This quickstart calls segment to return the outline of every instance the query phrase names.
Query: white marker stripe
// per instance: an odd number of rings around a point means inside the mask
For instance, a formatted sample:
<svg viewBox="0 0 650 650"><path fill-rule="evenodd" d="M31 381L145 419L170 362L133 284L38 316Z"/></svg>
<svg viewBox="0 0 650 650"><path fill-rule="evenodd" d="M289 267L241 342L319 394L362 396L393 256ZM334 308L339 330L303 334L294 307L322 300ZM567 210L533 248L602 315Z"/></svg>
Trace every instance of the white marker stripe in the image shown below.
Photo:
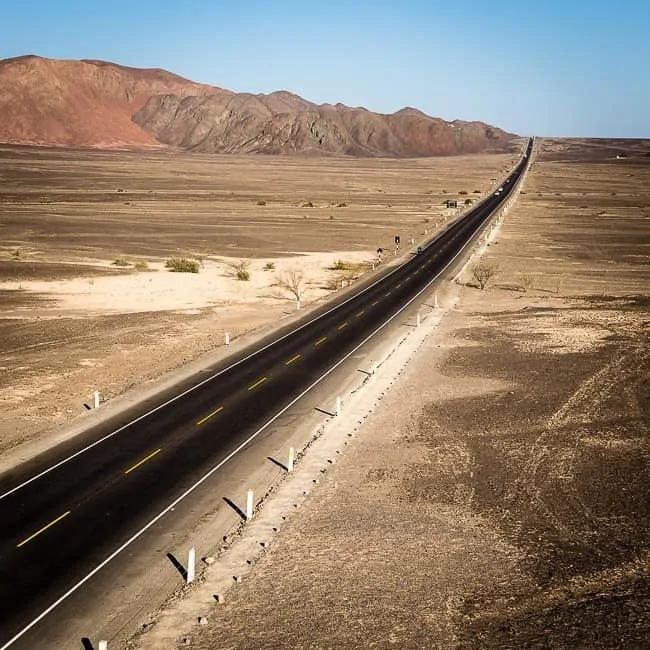
<svg viewBox="0 0 650 650"><path fill-rule="evenodd" d="M405 310L436 281L470 244L471 238L444 267L416 294L399 310L378 327L346 355L269 420L223 460L210 470L207 473L137 532L81 580L58 599L43 612L8 641L0 650L6 650L54 609L82 586L118 555L175 507L238 453L299 400L354 354L368 341L372 338Z"/></svg>

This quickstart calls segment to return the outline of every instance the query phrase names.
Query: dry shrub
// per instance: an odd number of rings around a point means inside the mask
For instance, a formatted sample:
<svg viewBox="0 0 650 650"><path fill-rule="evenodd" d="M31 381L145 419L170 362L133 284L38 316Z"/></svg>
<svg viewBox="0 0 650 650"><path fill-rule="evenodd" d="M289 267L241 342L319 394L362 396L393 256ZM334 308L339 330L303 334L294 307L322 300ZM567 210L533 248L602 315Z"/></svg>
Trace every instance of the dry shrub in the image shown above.
<svg viewBox="0 0 650 650"><path fill-rule="evenodd" d="M480 289L484 290L490 280L496 275L498 268L497 264L484 261L481 261L474 265L471 269L472 276L477 283Z"/></svg>

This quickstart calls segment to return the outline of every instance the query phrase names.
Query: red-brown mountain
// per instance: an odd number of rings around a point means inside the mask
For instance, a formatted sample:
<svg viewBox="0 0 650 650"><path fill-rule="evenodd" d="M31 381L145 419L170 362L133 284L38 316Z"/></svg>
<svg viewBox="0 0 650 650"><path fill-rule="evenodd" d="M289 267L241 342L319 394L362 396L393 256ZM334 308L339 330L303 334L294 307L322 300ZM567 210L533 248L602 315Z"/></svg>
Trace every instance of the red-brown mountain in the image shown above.
<svg viewBox="0 0 650 650"><path fill-rule="evenodd" d="M178 147L193 151L283 154L344 154L360 156L427 156L511 150L516 136L480 122L444 121L408 107L388 116L338 104L317 105L285 91L257 95L231 92L217 87L198 84L163 70L130 68L100 61L66 61L27 56L0 61L0 142L76 147L119 148Z"/></svg>
<svg viewBox="0 0 650 650"><path fill-rule="evenodd" d="M220 89L194 83L163 70L130 68L100 61L75 61L47 59L34 56L26 56L0 61L0 142L75 147L120 148L134 148L160 146L154 136L142 130L131 118L153 95L171 92L179 96L209 92L229 93Z"/></svg>

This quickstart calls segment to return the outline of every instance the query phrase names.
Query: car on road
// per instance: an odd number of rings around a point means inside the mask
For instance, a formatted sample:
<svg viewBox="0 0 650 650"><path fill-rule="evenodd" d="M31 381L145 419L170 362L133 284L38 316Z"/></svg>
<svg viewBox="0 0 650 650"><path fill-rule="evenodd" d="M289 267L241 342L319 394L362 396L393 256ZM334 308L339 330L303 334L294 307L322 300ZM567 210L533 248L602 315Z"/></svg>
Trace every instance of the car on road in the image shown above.
<svg viewBox="0 0 650 650"><path fill-rule="evenodd" d="M422 248L423 247L419 246L417 248L417 254L421 254L422 252Z"/></svg>

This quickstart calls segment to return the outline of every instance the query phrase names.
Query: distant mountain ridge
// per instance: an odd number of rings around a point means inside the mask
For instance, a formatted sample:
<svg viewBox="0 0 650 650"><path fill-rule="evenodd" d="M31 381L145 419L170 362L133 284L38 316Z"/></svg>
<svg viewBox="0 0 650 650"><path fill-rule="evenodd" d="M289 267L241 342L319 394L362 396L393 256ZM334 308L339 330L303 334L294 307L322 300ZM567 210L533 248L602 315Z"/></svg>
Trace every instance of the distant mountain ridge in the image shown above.
<svg viewBox="0 0 650 650"><path fill-rule="evenodd" d="M199 152L234 153L298 154L411 157L511 151L515 146L515 135L480 122L447 121L429 116L414 108L407 107L388 115L375 113L363 108L351 108L341 104L315 104L284 90L266 94L235 93L215 86L196 83L161 69L140 69L94 60L73 61L49 59L30 55L0 61L0 142L64 147L145 149L155 147L175 147Z"/></svg>

